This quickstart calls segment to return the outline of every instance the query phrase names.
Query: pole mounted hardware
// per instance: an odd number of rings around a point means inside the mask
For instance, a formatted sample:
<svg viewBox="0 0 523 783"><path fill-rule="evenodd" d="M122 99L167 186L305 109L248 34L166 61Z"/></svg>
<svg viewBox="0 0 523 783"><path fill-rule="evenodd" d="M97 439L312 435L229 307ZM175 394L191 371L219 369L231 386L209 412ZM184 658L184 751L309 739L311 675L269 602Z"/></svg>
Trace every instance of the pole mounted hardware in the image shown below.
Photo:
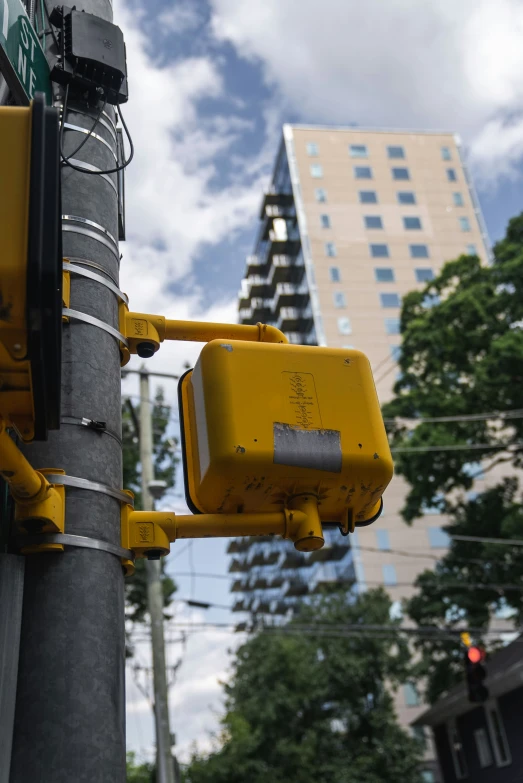
<svg viewBox="0 0 523 783"><path fill-rule="evenodd" d="M265 513L229 514L177 515L173 512L149 511L134 511L131 506L122 506L122 547L133 551L136 558L158 559L170 553L170 544L180 539L269 535L279 535L286 539L292 540L297 550L307 552L321 548L325 544L316 498L311 495L294 498L289 508ZM134 571L133 561L122 561L127 575L131 575Z"/></svg>
<svg viewBox="0 0 523 783"><path fill-rule="evenodd" d="M20 451L6 431L4 424L0 421L0 474L8 484L15 504L15 521L21 533L28 535L36 533L63 533L65 517L65 490L63 485L49 481L43 473L35 470ZM21 551L25 554L36 551L63 551L63 545L55 543L43 543L36 548L23 546ZM64 474L61 470L52 471L48 469L47 474Z"/></svg>
<svg viewBox="0 0 523 783"><path fill-rule="evenodd" d="M127 341L128 345L121 344L122 367L127 364L131 354L137 354L143 358L150 358L158 351L160 344L166 340L183 341L206 342L216 339L288 344L285 334L275 327L265 324L247 325L168 320L164 316L130 312L125 302L121 302L119 308L120 331Z"/></svg>
<svg viewBox="0 0 523 783"><path fill-rule="evenodd" d="M60 422L62 282L61 222L59 158L59 127L57 110L46 106L43 94L37 94L30 107L0 107L0 169L2 173L2 185L0 189L0 252L2 272L0 279L0 416L7 426L13 426L23 441L46 440L49 429L58 429Z"/></svg>
<svg viewBox="0 0 523 783"><path fill-rule="evenodd" d="M60 57L51 72L51 80L65 86L73 86L80 92L87 93L95 100L99 100L99 91L102 91L108 103L115 105L125 103L128 99L126 53L123 33L119 27L97 16L65 6L55 6L50 15L50 21L59 31Z"/></svg>

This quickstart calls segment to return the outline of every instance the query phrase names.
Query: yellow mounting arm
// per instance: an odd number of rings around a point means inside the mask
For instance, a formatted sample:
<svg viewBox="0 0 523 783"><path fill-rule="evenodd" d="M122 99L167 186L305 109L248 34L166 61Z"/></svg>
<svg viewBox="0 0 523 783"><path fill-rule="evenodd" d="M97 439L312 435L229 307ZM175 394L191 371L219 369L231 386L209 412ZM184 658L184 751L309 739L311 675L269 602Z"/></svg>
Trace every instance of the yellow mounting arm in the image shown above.
<svg viewBox="0 0 523 783"><path fill-rule="evenodd" d="M301 551L311 551L321 548L325 543L316 498L312 496L296 496L291 502L292 507L279 512L243 514L209 514L176 516L173 512L159 512L133 511L130 505L124 506L122 510L122 548L133 550L137 558L157 559L170 552L170 544L178 539L192 538L279 535L294 542L295 548ZM129 574L132 567L128 560L125 564Z"/></svg>
<svg viewBox="0 0 523 783"><path fill-rule="evenodd" d="M63 486L50 484L43 474L37 471L32 467L6 431L4 423L0 421L0 473L9 485L15 504L15 518L19 525L21 530L28 533L44 532L63 533L64 529L65 505L65 495ZM63 545L46 545L47 548L63 550Z"/></svg>
<svg viewBox="0 0 523 783"><path fill-rule="evenodd" d="M125 304L120 303L120 332L127 339L128 347L121 344L122 358L122 366L128 362L131 354L137 354L147 359L157 351L164 340L206 342L217 339L257 342L288 343L286 336L277 328L266 324L246 325L169 320L162 316L130 312Z"/></svg>

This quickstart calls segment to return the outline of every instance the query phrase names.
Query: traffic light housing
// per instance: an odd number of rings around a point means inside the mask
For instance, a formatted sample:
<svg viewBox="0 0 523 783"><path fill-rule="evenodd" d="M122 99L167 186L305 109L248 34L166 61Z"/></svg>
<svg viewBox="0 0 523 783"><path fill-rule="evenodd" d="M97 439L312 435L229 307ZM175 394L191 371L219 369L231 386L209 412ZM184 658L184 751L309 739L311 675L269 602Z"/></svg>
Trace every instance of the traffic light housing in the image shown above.
<svg viewBox="0 0 523 783"><path fill-rule="evenodd" d="M45 440L49 429L57 429L60 423L62 268L59 141L59 123L57 109L46 106L44 96L37 93L30 107L0 107L0 170L2 174L2 186L0 190L0 416L7 426L13 426L24 441Z"/></svg>
<svg viewBox="0 0 523 783"><path fill-rule="evenodd" d="M381 514L383 493L393 475L393 464L368 359L360 351L272 343L213 340L204 347L193 370L188 371L180 380L179 393L187 503L194 513L266 513L287 507L290 499L310 494L317 499L321 522L338 524L344 534L374 521Z"/></svg>
<svg viewBox="0 0 523 783"><path fill-rule="evenodd" d="M468 697L469 701L473 703L483 703L488 699L489 695L488 689L484 683L487 676L487 672L484 663L486 656L485 648L478 646L471 646L467 648L464 656Z"/></svg>

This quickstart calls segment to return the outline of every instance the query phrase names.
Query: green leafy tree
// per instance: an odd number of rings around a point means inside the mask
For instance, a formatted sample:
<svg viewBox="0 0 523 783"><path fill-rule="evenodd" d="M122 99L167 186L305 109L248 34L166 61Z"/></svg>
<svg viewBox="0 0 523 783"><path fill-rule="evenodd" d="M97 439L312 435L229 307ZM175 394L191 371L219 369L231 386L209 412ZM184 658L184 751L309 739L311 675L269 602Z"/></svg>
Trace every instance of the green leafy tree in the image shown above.
<svg viewBox="0 0 523 783"><path fill-rule="evenodd" d="M136 760L136 754L133 752L127 752L127 758L126 771L127 775L126 777L127 783L153 783L155 779L154 765L147 763L138 764Z"/></svg>
<svg viewBox="0 0 523 783"><path fill-rule="evenodd" d="M350 603L343 592L320 597L312 606L304 607L296 619L282 628L264 628L238 649L230 683L225 685L226 711L214 752L206 757L195 754L186 772L187 783L308 783L327 780L333 783L381 783L385 780L400 780L404 783L420 783L420 745L397 724L390 689L405 681L409 674L409 647L395 629L397 623L390 620L390 600L382 589L363 594ZM373 623L387 626L388 636L345 633L346 625Z"/></svg>
<svg viewBox="0 0 523 783"><path fill-rule="evenodd" d="M523 288L523 214L509 222L506 237L494 247L494 262L486 267L477 257L463 256L445 265L438 277L421 290L405 297L401 316L402 348L400 363L401 375L395 386L395 398L383 408L385 417L394 421L391 429L396 469L411 485L402 514L410 524L430 506L450 515L449 534L501 538L523 538L523 517L520 488L514 469L522 468L523 452ZM407 612L419 624L444 628L457 627L464 622L473 628L486 629L494 609L511 609L518 624L523 620L521 581L523 549L480 542L452 541L448 553L433 571L425 571L417 580L419 591L407 604ZM454 641L419 640L417 644L422 654L420 672L428 677L428 695L432 700L462 677L462 651ZM507 467L506 475L481 495L466 496L480 470L485 474L501 464ZM412 428L404 419L412 418L444 419L448 420L428 421ZM462 419L467 416L498 412L498 416Z"/></svg>
<svg viewBox="0 0 523 783"><path fill-rule="evenodd" d="M153 427L153 458L155 478L165 481L168 489L174 486L177 459L175 455L176 439L169 436L168 429L171 412L171 407L165 401L163 389L159 387L156 391L152 413ZM130 401L125 401L122 410L123 457L123 475L124 487L133 491L135 498L135 508L142 508L139 442L139 430L138 415ZM144 621L147 611L147 598L145 560L141 559L136 561L136 570L134 575L125 580L127 612L126 616L130 626ZM176 589L175 583L165 572L162 560L162 585L164 597L164 606L169 606ZM132 654L132 648L128 639L128 655Z"/></svg>

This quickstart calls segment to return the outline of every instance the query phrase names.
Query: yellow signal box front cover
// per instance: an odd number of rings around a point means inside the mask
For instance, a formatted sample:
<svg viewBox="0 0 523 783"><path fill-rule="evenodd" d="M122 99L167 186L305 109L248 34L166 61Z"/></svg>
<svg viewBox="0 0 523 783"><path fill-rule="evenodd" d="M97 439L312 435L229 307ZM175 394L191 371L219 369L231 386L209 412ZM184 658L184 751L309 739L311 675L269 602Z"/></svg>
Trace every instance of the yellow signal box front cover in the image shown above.
<svg viewBox="0 0 523 783"><path fill-rule="evenodd" d="M368 359L360 351L306 346L214 340L204 347L194 369L181 378L179 392L188 501L194 511L208 513L268 512L283 508L292 496L311 492L318 498L320 516L323 522L336 522L346 528L368 523L380 513L382 494L393 476L392 460Z"/></svg>

